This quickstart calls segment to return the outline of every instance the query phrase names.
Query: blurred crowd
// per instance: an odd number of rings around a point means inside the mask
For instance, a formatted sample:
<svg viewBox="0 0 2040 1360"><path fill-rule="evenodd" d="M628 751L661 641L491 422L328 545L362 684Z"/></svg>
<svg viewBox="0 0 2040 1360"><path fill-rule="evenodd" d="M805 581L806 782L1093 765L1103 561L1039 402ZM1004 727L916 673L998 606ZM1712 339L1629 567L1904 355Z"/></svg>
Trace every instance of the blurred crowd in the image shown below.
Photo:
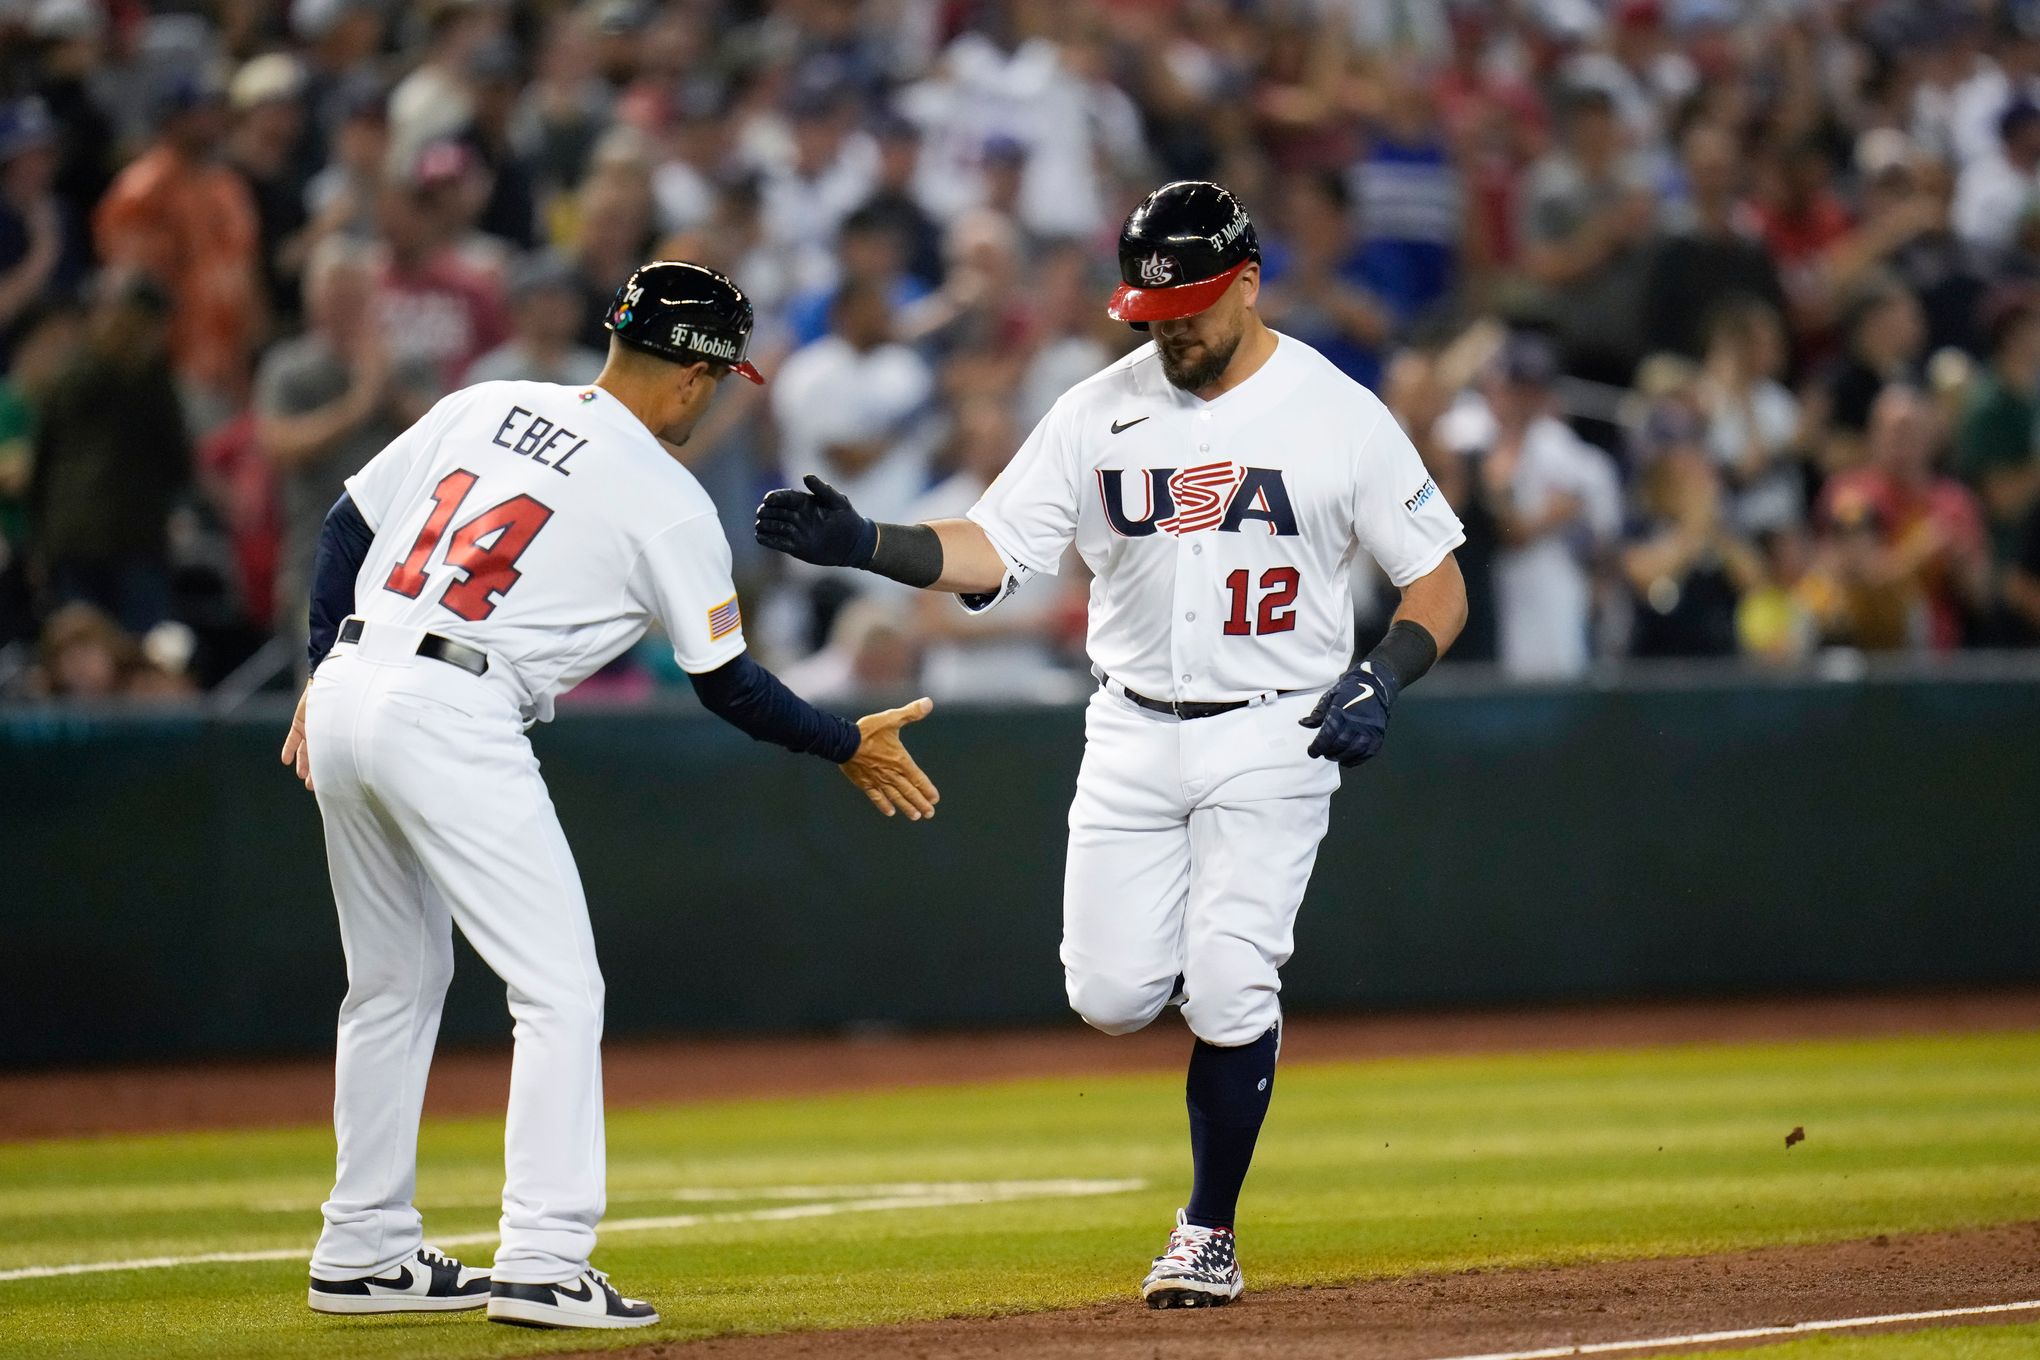
<svg viewBox="0 0 2040 1360"><path fill-rule="evenodd" d="M942 696L1049 697L1081 689L1084 584L1076 564L985 621L873 579L807 571L749 547L748 518L761 490L819 472L881 520L964 511L1059 394L1142 339L1104 316L1118 222L1144 191L1169 178L1218 178L1246 202L1264 243L1263 316L1385 396L1464 520L1473 621L1452 659L1495 662L1511 677L1568 678L1623 657L1741 657L1788 667L1828 649L1936 651L2040 642L2040 0L295 0L0 0L0 693L152 698L234 683L290 684L301 659L309 560L320 519L349 474L448 389L488 378L588 381L602 362L604 305L631 266L651 256L697 259L729 271L756 301L763 390L730 384L695 439L738 555L752 641L815 697L920 684ZM626 698L680 679L649 644L585 687ZM1393 606L1381 582L1361 577L1362 639Z"/></svg>

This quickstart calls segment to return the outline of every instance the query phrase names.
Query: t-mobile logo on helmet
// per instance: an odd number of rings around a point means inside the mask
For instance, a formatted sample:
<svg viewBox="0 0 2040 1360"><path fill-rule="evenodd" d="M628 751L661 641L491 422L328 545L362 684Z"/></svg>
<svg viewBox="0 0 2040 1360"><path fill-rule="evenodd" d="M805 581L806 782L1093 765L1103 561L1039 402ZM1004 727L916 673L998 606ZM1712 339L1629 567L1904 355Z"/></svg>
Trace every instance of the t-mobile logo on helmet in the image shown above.
<svg viewBox="0 0 2040 1360"><path fill-rule="evenodd" d="M1243 233L1249 222L1243 210L1237 212L1231 221L1208 239L1212 248L1221 250Z"/></svg>
<svg viewBox="0 0 2040 1360"><path fill-rule="evenodd" d="M701 332L683 324L676 324L672 333L672 345L715 358L734 363L740 358L735 341L727 337Z"/></svg>

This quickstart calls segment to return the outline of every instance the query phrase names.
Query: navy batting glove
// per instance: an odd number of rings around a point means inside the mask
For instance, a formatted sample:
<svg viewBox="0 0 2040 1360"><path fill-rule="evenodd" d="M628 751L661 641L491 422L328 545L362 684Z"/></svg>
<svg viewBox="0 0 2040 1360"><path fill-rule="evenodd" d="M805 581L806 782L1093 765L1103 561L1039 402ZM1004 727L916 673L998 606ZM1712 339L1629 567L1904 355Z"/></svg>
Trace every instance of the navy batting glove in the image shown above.
<svg viewBox="0 0 2040 1360"><path fill-rule="evenodd" d="M1364 661L1342 676L1298 725L1318 731L1307 751L1310 757L1334 760L1344 767L1358 766L1378 754L1383 747L1390 710L1399 688L1387 670L1376 671L1371 662Z"/></svg>
<svg viewBox="0 0 2040 1360"><path fill-rule="evenodd" d="M805 476L806 491L783 488L768 493L756 511L755 537L758 544L816 565L862 568L869 563L877 543L877 525L857 513L848 498L817 476Z"/></svg>

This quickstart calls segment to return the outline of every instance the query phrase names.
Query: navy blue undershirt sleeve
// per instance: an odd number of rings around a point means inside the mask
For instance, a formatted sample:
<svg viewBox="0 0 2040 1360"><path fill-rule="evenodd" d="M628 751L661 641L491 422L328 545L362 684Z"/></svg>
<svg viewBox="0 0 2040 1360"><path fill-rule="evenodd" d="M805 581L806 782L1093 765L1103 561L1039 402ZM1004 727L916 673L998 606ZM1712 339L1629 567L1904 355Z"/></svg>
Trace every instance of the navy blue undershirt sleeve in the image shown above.
<svg viewBox="0 0 2040 1360"><path fill-rule="evenodd" d="M839 764L852 758L862 740L855 723L808 704L747 653L742 653L715 670L689 675L703 707L757 740L773 742L797 753L812 753Z"/></svg>
<svg viewBox="0 0 2040 1360"><path fill-rule="evenodd" d="M325 516L315 554L311 589L308 652L311 669L316 670L334 644L341 622L353 612L355 583L373 541L373 532L347 493L343 492Z"/></svg>

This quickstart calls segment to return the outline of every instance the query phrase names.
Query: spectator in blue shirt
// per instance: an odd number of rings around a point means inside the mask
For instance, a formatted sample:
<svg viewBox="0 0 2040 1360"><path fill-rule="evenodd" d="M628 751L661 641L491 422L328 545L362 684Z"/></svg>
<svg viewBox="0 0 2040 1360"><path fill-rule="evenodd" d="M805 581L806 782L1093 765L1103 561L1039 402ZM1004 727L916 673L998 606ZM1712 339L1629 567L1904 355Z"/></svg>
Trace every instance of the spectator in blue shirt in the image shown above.
<svg viewBox="0 0 2040 1360"><path fill-rule="evenodd" d="M883 289L895 314L928 295L928 286L904 270L906 250L895 225L882 213L866 207L850 214L843 222L838 241L839 278L833 285L796 295L789 304L787 314L792 348L798 348L828 335L831 309L844 286L854 281L875 283Z"/></svg>
<svg viewBox="0 0 2040 1360"><path fill-rule="evenodd" d="M1353 216L1346 186L1337 174L1302 172L1286 181L1275 228L1263 242L1264 293L1261 308L1273 327L1314 347L1351 378L1373 388L1380 383L1384 348L1396 322L1392 309L1368 286L1367 273L1355 237Z"/></svg>
<svg viewBox="0 0 2040 1360"><path fill-rule="evenodd" d="M1355 264L1373 295L1392 311L1401 329L1452 294L1455 288L1465 212L1460 179L1429 98L1414 84L1390 97L1371 145L1349 170L1348 187L1358 219L1360 245Z"/></svg>

